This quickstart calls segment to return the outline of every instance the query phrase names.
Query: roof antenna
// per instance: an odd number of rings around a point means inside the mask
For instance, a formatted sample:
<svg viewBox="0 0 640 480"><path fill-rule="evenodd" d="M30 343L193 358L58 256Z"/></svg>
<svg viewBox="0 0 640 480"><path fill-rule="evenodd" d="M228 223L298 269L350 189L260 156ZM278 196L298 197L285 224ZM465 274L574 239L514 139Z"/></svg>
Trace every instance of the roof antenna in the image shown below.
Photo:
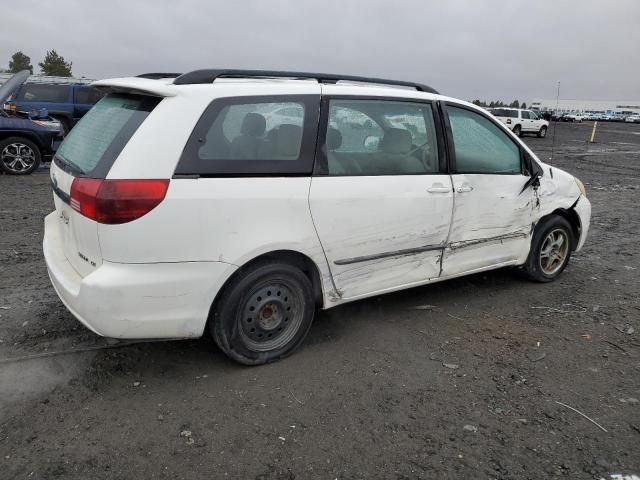
<svg viewBox="0 0 640 480"><path fill-rule="evenodd" d="M553 160L555 141L556 125L559 120L557 116L558 112L559 105L560 83L560 81L558 81L557 86L557 90L556 105L554 113L555 117L556 115L556 120L553 125L552 140L551 155L549 163L550 165Z"/></svg>

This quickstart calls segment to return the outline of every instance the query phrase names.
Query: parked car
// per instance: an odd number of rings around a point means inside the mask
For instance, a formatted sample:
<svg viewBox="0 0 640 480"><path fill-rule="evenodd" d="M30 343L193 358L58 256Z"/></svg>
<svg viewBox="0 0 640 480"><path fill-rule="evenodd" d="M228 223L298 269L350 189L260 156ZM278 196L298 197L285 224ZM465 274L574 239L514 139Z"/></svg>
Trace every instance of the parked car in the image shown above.
<svg viewBox="0 0 640 480"><path fill-rule="evenodd" d="M104 93L86 84L62 83L25 83L15 94L11 100L19 111L38 111L43 108L47 109L50 115L61 123L65 134L69 132L79 119L87 113L97 101L101 99Z"/></svg>
<svg viewBox="0 0 640 480"><path fill-rule="evenodd" d="M589 228L591 208L582 183L567 172L543 163L510 129L476 105L439 95L435 90L420 84L338 75L227 70L199 70L168 80L129 78L98 81L94 86L110 91L66 137L50 169L56 210L46 217L43 250L51 281L62 301L81 322L99 335L118 338L165 338L198 337L209 332L222 351L241 364L257 365L286 357L301 344L310 327L317 307L325 309L368 297L507 266L519 267L532 281L549 282L559 277L573 252L582 249ZM268 123L262 112L297 106L297 123ZM372 123L368 130L356 129L337 119L364 117Z"/></svg>
<svg viewBox="0 0 640 480"><path fill-rule="evenodd" d="M631 115L630 115L625 118L625 122L630 123L640 123L640 114L633 114Z"/></svg>
<svg viewBox="0 0 640 480"><path fill-rule="evenodd" d="M21 112L4 104L8 98L19 88L29 75L29 71L24 71L15 75L0 87L0 130L0 170L7 174L22 175L29 174L36 170L42 161L49 159L62 139L62 130L59 122L49 117L46 111L40 111L33 113Z"/></svg>
<svg viewBox="0 0 640 480"><path fill-rule="evenodd" d="M536 113L530 110L526 110L513 108L493 108L489 110L493 115L510 129L518 136L520 136L525 133L534 133L539 137L545 137L549 126L549 122L540 118Z"/></svg>
<svg viewBox="0 0 640 480"><path fill-rule="evenodd" d="M582 122L585 117L583 114L577 113L569 113L563 115L561 120L567 122Z"/></svg>

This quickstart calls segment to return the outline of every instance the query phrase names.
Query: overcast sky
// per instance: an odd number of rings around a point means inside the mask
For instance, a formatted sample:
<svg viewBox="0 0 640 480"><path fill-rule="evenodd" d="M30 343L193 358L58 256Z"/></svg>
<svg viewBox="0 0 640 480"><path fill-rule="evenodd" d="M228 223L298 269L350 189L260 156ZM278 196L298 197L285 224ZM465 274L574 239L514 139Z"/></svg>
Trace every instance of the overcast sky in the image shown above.
<svg viewBox="0 0 640 480"><path fill-rule="evenodd" d="M0 30L0 67L7 67L10 56L19 49L31 57L35 70L49 48L73 62L73 75L100 78L132 75L152 71L182 71L210 67L299 70L378 76L426 83L445 94L469 100L474 98L530 101L532 97L555 98L557 81L561 81L561 98L640 100L640 0L541 0L533 1L497 0L353 0L183 0L179 1L139 0L113 0L98 2L87 0L0 0L3 21Z"/></svg>

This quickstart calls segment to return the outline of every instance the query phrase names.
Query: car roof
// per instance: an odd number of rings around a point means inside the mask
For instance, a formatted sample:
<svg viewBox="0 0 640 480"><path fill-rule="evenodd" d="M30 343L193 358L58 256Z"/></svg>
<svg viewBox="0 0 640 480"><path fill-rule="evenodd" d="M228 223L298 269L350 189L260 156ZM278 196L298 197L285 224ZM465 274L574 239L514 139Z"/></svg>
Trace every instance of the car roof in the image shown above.
<svg viewBox="0 0 640 480"><path fill-rule="evenodd" d="M223 95L232 90L239 95L299 94L314 93L367 96L383 96L423 99L446 98L440 95L416 90L408 87L380 85L372 83L342 82L331 84L320 84L312 80L304 79L264 79L224 78L217 80L213 83L175 85L171 78L154 79L134 77L99 80L91 84L98 88L108 88L117 91L135 91L152 95L166 97L172 97L183 94L188 95L199 93L208 93L215 96Z"/></svg>
<svg viewBox="0 0 640 480"><path fill-rule="evenodd" d="M97 87L108 87L114 89L140 90L154 95L165 96L174 96L187 87L192 87L185 91L202 91L195 86L208 86L209 91L213 85L217 91L220 86L231 83L237 86L240 90L245 89L247 81L255 90L260 90L265 85L283 84L282 82L294 91L305 90L310 82L322 86L347 84L353 86L381 89L386 93L394 92L399 89L406 93L410 91L422 93L438 94L436 90L424 84L399 80L393 80L377 78L335 74L265 70L209 69L190 71L184 74L155 72L147 73L131 78L101 80L92 84ZM379 90L368 90L372 94Z"/></svg>
<svg viewBox="0 0 640 480"><path fill-rule="evenodd" d="M117 91L135 92L164 97L184 96L192 99L197 97L201 100L212 100L218 97L227 96L313 94L414 99L428 101L439 100L456 103L481 112L487 111L467 101L430 92L418 90L407 85L392 85L376 84L374 80L361 82L349 80L323 83L311 78L218 78L212 83L175 84L175 74L157 73L140 76L100 80L92 83L95 87Z"/></svg>

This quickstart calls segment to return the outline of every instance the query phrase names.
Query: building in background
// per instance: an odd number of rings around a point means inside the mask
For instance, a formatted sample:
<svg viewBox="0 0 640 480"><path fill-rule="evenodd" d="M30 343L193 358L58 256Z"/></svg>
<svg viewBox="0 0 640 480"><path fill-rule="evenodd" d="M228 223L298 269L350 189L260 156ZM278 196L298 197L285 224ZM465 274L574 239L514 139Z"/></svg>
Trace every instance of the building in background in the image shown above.
<svg viewBox="0 0 640 480"><path fill-rule="evenodd" d="M628 115L633 113L640 114L640 100L599 101L593 100L578 100L560 99L559 101L555 99L534 99L530 105L530 109L538 111L557 111L561 113L611 113Z"/></svg>

